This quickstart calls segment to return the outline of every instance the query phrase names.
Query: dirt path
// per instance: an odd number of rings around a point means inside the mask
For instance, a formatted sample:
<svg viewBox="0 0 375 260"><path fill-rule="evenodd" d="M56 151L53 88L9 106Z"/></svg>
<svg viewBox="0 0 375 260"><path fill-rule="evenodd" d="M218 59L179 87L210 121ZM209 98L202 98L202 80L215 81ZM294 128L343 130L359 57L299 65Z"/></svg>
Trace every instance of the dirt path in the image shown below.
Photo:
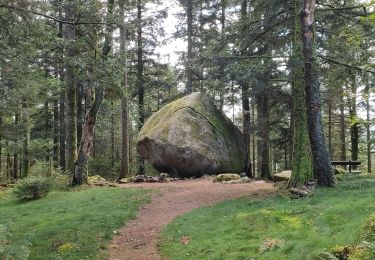
<svg viewBox="0 0 375 260"><path fill-rule="evenodd" d="M146 188L157 189L162 191L153 197L150 203L146 205L140 210L136 219L128 223L128 225L118 231L119 235L115 236L110 247L110 259L149 260L160 259L157 253L157 237L162 228L173 220L177 216L196 208L226 200L233 199L249 195L256 196L271 192L274 190L273 184L262 181L256 181L245 184L226 184L214 183L209 179L198 179L194 180L190 180L162 183L123 184L119 186L126 188Z"/></svg>

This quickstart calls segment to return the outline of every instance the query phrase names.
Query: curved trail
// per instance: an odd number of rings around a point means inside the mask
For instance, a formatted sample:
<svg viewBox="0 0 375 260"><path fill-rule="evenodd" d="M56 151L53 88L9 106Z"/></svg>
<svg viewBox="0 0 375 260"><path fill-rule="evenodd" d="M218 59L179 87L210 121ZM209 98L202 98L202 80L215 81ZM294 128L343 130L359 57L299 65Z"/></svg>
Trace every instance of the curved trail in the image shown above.
<svg viewBox="0 0 375 260"><path fill-rule="evenodd" d="M109 254L109 259L124 260L124 259L135 260L153 260L160 259L157 250L157 240L159 233L163 227L169 223L176 217L191 210L196 208L213 204L222 201L247 196L254 196L263 195L275 191L272 183L268 183L264 181L254 181L250 183L240 184L224 184L212 182L212 179L197 179L193 180L188 180L164 183L121 184L120 187L127 188L140 188L155 189L160 191L153 196L150 203L141 208L135 220L130 221L125 227L118 230L118 234L111 242Z"/></svg>

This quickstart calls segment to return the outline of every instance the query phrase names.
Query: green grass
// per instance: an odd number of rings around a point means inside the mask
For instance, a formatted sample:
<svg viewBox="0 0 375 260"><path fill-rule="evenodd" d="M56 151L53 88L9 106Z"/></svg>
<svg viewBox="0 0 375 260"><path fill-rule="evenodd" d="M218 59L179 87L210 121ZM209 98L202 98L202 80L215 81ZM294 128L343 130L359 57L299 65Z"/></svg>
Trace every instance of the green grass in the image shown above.
<svg viewBox="0 0 375 260"><path fill-rule="evenodd" d="M159 244L161 253L173 259L291 259L315 259L318 254L324 251L330 251L333 247L349 245L361 242L361 234L366 219L375 212L375 176L356 176L344 177L337 188L317 189L314 196L304 199L293 200L279 194L261 199L253 199L245 198L225 202L209 207L198 209L179 217L162 231ZM184 235L190 238L188 244L181 243L181 239ZM275 246L269 250L264 248Z"/></svg>
<svg viewBox="0 0 375 260"><path fill-rule="evenodd" d="M1 260L1 242L8 245L8 254L10 249L19 256L15 259L22 259L24 251L30 251L29 259L90 259L103 258L109 242L114 235L114 231L136 216L138 208L149 200L149 192L144 190L136 190L113 188L93 188L79 191L61 192L52 192L46 197L38 200L20 203L3 191L0 197L0 256ZM4 242L4 236L9 240Z"/></svg>

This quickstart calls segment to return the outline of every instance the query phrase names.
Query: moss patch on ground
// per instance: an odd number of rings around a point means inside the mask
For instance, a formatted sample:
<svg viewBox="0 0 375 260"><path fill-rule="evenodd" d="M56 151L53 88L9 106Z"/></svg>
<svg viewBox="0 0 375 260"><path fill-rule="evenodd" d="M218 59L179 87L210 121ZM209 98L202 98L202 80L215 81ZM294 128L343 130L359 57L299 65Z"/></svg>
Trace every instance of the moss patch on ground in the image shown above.
<svg viewBox="0 0 375 260"><path fill-rule="evenodd" d="M28 259L24 256L29 255L29 259L96 259L105 258L105 252L111 239L115 234L115 230L123 226L129 220L135 218L138 208L143 204L149 201L149 192L144 190L112 188L94 188L79 191L61 192L53 192L43 199L21 203L9 196L0 196L0 260L5 255L10 255L17 259Z"/></svg>
<svg viewBox="0 0 375 260"><path fill-rule="evenodd" d="M280 194L261 199L242 198L237 200L229 201L212 206L195 210L178 218L164 229L160 237L160 249L163 254L173 259L318 259L325 252L334 253L335 248L361 244L364 238L372 238L372 220L371 216L375 211L375 202L373 198L375 193L375 175L370 175L343 177L336 188L321 188L317 189L314 196L304 199L293 200ZM367 254L362 254L363 258L357 259L375 259ZM180 241L183 236L188 238L188 244Z"/></svg>

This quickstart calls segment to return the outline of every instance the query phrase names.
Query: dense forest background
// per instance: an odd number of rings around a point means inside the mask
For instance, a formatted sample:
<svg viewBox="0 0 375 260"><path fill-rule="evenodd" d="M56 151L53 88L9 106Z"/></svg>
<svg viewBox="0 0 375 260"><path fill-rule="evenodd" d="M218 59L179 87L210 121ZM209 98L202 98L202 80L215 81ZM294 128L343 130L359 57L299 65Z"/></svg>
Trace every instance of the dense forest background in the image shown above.
<svg viewBox="0 0 375 260"><path fill-rule="evenodd" d="M178 0L181 12L165 8L157 0L91 0L15 0L0 0L0 181L22 178L41 171L48 175L57 172L75 172L77 166L87 169L90 175L99 174L108 179L143 173L151 174L155 171L138 156L135 147L136 136L145 121L165 104L193 91L201 91L210 95L231 120L242 129L247 139L254 176L269 178L276 172L292 168L295 110L302 105L291 100L297 95L293 90L303 76L297 76L303 64L297 50L301 39L300 16L302 0L217 0L213 1L193 0ZM374 97L375 67L374 54L375 26L374 1L346 0L323 0L318 2L315 14L316 52L321 91L323 124L326 141L332 160L359 160L363 162L362 171L372 172L374 145ZM178 39L186 45L186 51L178 52L178 62L169 58L171 54L158 52L158 48ZM178 22L172 35L165 35L165 18L175 14Z"/></svg>

